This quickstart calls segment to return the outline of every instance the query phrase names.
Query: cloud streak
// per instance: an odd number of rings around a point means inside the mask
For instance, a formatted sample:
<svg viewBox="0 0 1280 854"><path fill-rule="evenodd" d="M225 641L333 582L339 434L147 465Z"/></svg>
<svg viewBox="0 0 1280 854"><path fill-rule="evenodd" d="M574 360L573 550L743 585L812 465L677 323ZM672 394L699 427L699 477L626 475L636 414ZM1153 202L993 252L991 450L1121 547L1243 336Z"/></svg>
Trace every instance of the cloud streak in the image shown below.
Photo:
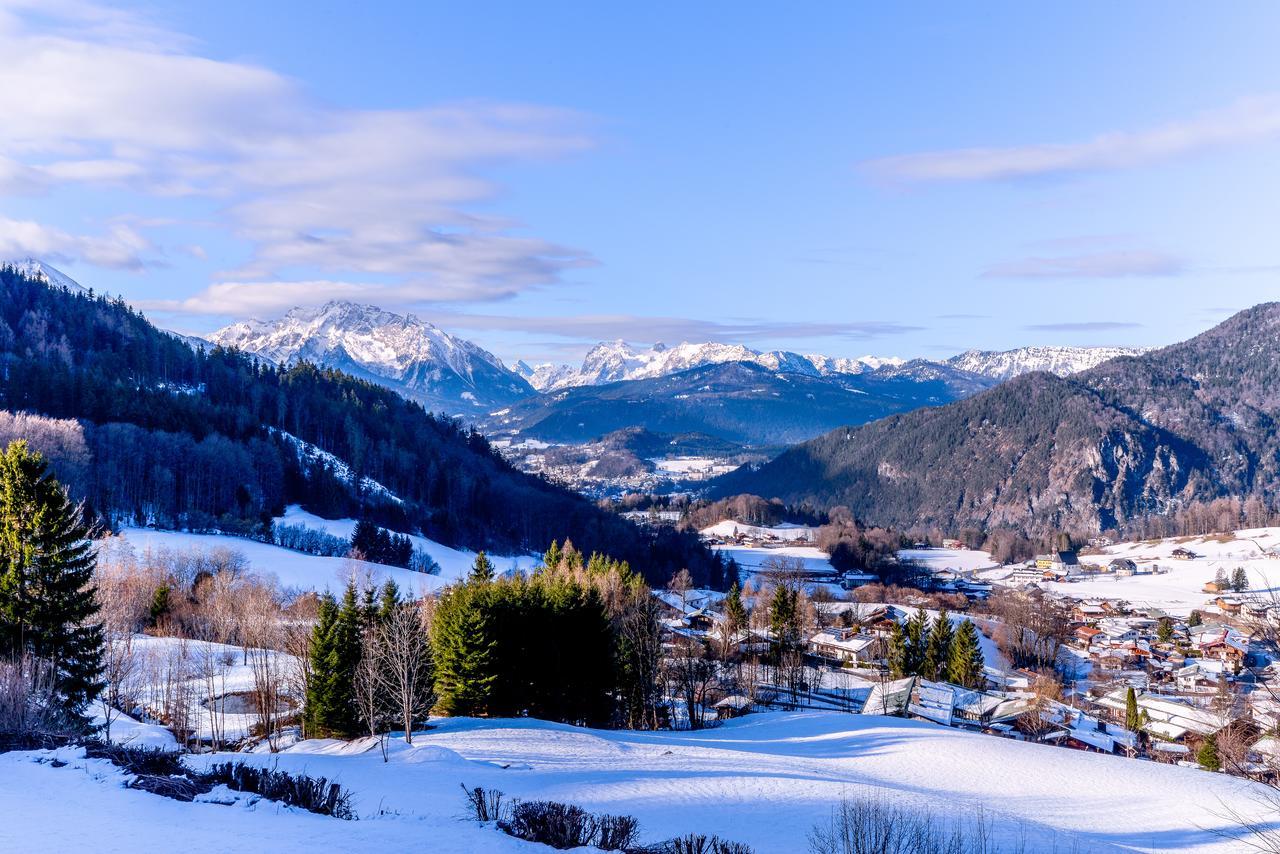
<svg viewBox="0 0 1280 854"><path fill-rule="evenodd" d="M1280 137L1280 96L1269 95L1241 99L1226 107L1143 130L1107 132L1080 142L1036 144L1000 147L972 147L876 158L863 164L871 175L906 182L953 182L998 181L1126 169L1208 150L1254 143Z"/></svg>
<svg viewBox="0 0 1280 854"><path fill-rule="evenodd" d="M1024 330L1042 332L1099 332L1125 330L1141 328L1142 324L1134 322L1110 321L1086 321L1082 322L1063 322L1028 325L1023 327Z"/></svg>
<svg viewBox="0 0 1280 854"><path fill-rule="evenodd" d="M191 53L186 39L151 27L146 21L76 0L41 5L11 1L0 6L0 115L0 194L37 194L68 187L132 191L176 206L190 198L214 205L214 226L247 242L249 258L223 274L229 285L211 287L197 304L243 291L231 284L254 280L375 278L420 300L495 299L558 281L565 271L594 263L586 252L515 232L522 224L474 213L473 206L499 197L503 188L483 176L489 168L572 155L594 145L586 117L569 111L520 103L469 102L404 109L363 110L333 107L316 101L293 80L262 66L213 60ZM69 236L57 241L67 256L97 264L111 253L82 251ZM46 242L22 241L20 254L37 254ZM106 35L84 36L101 26Z"/></svg>
<svg viewBox="0 0 1280 854"><path fill-rule="evenodd" d="M1188 269L1187 262L1180 257L1162 252L1130 249L1105 251L1061 256L1037 256L991 265L982 272L983 278L1048 279L1103 279L1141 277L1169 277L1184 274Z"/></svg>

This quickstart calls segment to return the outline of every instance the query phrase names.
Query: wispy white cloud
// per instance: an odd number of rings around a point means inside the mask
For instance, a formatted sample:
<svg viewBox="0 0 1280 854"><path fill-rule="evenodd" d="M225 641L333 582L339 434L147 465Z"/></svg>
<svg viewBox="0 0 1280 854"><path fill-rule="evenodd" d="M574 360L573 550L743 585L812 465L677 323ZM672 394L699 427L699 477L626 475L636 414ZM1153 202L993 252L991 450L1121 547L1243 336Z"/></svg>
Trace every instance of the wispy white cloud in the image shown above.
<svg viewBox="0 0 1280 854"><path fill-rule="evenodd" d="M1185 259L1168 253L1137 249L1119 249L1071 255L1029 257L991 265L982 272L984 278L1002 278L1099 279L1141 277L1167 277L1180 275L1190 269Z"/></svg>
<svg viewBox="0 0 1280 854"><path fill-rule="evenodd" d="M433 320L448 328L494 331L510 331L559 336L585 341L621 339L643 343L688 341L697 342L714 341L733 343L815 338L840 338L852 340L869 340L920 331L922 327L887 321L796 321L731 318L723 320L643 316L623 314L520 317L516 316L466 313L438 312L431 315Z"/></svg>
<svg viewBox="0 0 1280 854"><path fill-rule="evenodd" d="M1280 138L1280 96L1268 95L1241 99L1224 108L1204 112L1192 117L1141 130L1107 132L1079 142L964 148L890 156L869 161L863 165L870 173L891 179L913 182L1003 180L1124 169L1206 150Z"/></svg>
<svg viewBox="0 0 1280 854"><path fill-rule="evenodd" d="M140 269L144 266L143 255L153 249L148 239L128 225L120 223L112 225L105 234L88 236L77 235L33 221L0 217L0 258L9 259L36 257L55 262L63 262L79 259L100 267L123 269Z"/></svg>
<svg viewBox="0 0 1280 854"><path fill-rule="evenodd" d="M336 107L317 102L294 81L267 67L200 57L182 35L167 33L146 19L79 0L0 0L0 151L0 193L38 193L68 186L125 189L165 201L194 197L215 202L215 225L246 241L249 257L224 273L227 283L209 289L192 304L203 305L226 294L230 311L251 279L378 279L420 300L493 299L558 280L564 271L592 263L587 253L514 232L521 224L477 215L469 209L500 194L501 186L483 176L490 166L564 156L593 145L586 118L568 111L527 104L473 102L402 109L362 110ZM74 252L66 240L67 253L97 264L89 255Z"/></svg>
<svg viewBox="0 0 1280 854"><path fill-rule="evenodd" d="M1143 325L1135 322L1113 321L1085 321L1081 322L1063 322L1027 325L1023 327L1025 330L1043 332L1100 332L1126 330L1139 328Z"/></svg>

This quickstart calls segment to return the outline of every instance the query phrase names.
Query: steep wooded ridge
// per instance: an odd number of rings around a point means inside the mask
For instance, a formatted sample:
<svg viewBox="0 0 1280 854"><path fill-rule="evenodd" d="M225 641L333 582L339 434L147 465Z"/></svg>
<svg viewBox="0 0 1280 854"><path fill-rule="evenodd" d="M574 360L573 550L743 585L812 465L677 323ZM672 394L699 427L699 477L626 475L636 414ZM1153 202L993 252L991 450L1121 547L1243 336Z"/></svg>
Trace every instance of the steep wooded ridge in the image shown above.
<svg viewBox="0 0 1280 854"><path fill-rule="evenodd" d="M880 525L991 529L1005 527L1041 534L1057 530L1105 530L1146 515L1170 512L1189 502L1225 497L1258 498L1273 507L1280 492L1280 444L1275 420L1280 412L1280 303L1267 303L1245 311L1189 341L1136 357L1122 357L1068 378L1033 372L962 401L890 417L861 427L842 428L792 448L766 465L736 471L713 484L713 495L748 493L823 506L848 505L858 517Z"/></svg>
<svg viewBox="0 0 1280 854"><path fill-rule="evenodd" d="M363 515L400 530L414 530L451 545L507 551L544 549L553 539L571 538L583 551L605 551L659 580L685 565L701 580L715 582L720 563L689 534L644 532L569 491L512 469L480 436L376 384L304 362L278 369L233 349L198 349L155 327L124 303L32 279L8 267L0 269L0 409L75 420L44 426L42 439L60 472L96 513L111 521L144 521L170 526L253 532L288 503L298 502L326 516ZM7 417L7 432L35 432Z"/></svg>

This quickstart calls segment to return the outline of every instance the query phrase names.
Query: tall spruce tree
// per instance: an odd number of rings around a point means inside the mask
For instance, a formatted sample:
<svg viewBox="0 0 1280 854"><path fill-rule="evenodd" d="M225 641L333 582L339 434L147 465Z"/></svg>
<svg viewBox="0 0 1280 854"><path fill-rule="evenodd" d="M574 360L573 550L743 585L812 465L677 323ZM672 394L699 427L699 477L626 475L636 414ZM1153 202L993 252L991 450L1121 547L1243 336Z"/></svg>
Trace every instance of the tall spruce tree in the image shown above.
<svg viewBox="0 0 1280 854"><path fill-rule="evenodd" d="M329 710L330 698L329 685L333 657L334 628L338 617L338 605L332 594L325 592L320 598L317 611L317 620L312 629L309 650L310 666L307 679L303 716L304 734L308 737L317 737L324 732L328 721L332 719L333 713Z"/></svg>
<svg viewBox="0 0 1280 854"><path fill-rule="evenodd" d="M748 620L748 615L741 597L741 589L735 580L729 590L725 600L724 607L725 619L728 625L728 631L730 635L734 635L746 628Z"/></svg>
<svg viewBox="0 0 1280 854"><path fill-rule="evenodd" d="M378 609L378 621L384 623L390 618L401 603L400 591L394 580L388 579L381 588Z"/></svg>
<svg viewBox="0 0 1280 854"><path fill-rule="evenodd" d="M354 690L355 671L360 662L364 623L366 614L353 581L348 584L340 606L329 597L322 599L318 621L313 631L311 650L311 680L308 686L305 717L313 735L349 738L359 734L359 723Z"/></svg>
<svg viewBox="0 0 1280 854"><path fill-rule="evenodd" d="M979 642L978 632L972 621L966 619L960 625L951 644L951 652L948 663L946 681L971 689L979 689L985 686L984 659Z"/></svg>
<svg viewBox="0 0 1280 854"><path fill-rule="evenodd" d="M949 664L954 632L947 610L942 609L935 620L928 638L921 673L927 679L935 681L945 678Z"/></svg>
<svg viewBox="0 0 1280 854"><path fill-rule="evenodd" d="M53 674L54 689L67 727L81 729L88 726L83 710L102 690L104 644L92 576L96 559L82 517L58 481L48 474L45 458L29 449L24 440L11 443L0 456L0 655L19 660L28 655L47 663Z"/></svg>
<svg viewBox="0 0 1280 854"><path fill-rule="evenodd" d="M905 629L906 658L905 675L918 675L923 671L930 632L928 617L923 608L919 608L908 620Z"/></svg>
<svg viewBox="0 0 1280 854"><path fill-rule="evenodd" d="M910 674L909 668L910 664L907 648L906 634L901 623L894 620L889 641L888 660L890 674L894 679L902 678Z"/></svg>
<svg viewBox="0 0 1280 854"><path fill-rule="evenodd" d="M436 670L437 703L443 714L459 716L480 716L488 714L497 674L496 667L497 628L489 606L492 593L492 585L470 582L451 586L438 599L431 626L431 638Z"/></svg>
<svg viewBox="0 0 1280 854"><path fill-rule="evenodd" d="M492 564L484 551L480 551L475 557L470 575L471 580L481 581L485 582L494 580L495 572Z"/></svg>

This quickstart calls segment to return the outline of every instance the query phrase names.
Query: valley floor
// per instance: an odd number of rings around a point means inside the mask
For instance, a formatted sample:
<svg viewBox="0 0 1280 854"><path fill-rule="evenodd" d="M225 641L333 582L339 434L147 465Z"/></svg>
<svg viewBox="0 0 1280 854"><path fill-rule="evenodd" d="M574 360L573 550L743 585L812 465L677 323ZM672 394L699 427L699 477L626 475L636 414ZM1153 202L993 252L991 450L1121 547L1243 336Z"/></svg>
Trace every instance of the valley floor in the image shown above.
<svg viewBox="0 0 1280 854"><path fill-rule="evenodd" d="M465 821L460 784L500 789L517 798L561 800L602 812L637 815L645 843L691 832L714 833L749 844L760 854L804 851L806 834L842 797L881 796L889 802L960 814L982 805L1006 851L1025 838L1027 852L1185 851L1200 854L1246 850L1243 843L1218 834L1231 829L1226 810L1258 815L1261 786L1220 774L981 736L903 719L844 714L783 712L754 715L702 732L595 731L531 720L441 719L409 747L395 741L387 765L373 742L304 741L281 754L188 756L193 766L233 759L334 779L354 791L361 821L345 822L267 805L185 804L121 787L125 779L109 765L61 751L71 764L60 768L35 762L49 753L0 754L0 798L6 818L0 825L0 850L167 852L308 851L545 851Z"/></svg>

